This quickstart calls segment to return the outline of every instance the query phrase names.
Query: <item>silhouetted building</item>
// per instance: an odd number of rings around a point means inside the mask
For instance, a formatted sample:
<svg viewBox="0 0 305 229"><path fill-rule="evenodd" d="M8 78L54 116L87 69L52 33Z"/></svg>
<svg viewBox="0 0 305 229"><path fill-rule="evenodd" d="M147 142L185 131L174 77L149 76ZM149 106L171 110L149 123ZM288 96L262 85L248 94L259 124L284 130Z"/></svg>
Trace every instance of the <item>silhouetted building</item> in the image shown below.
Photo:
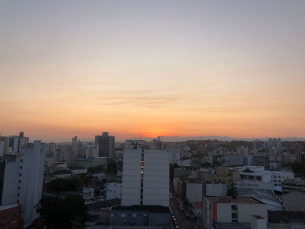
<svg viewBox="0 0 305 229"><path fill-rule="evenodd" d="M113 157L113 153L115 148L115 138L114 136L110 136L109 137L108 132L102 132L104 133L100 136L95 136L95 144L99 145L99 157L106 157L111 158Z"/></svg>

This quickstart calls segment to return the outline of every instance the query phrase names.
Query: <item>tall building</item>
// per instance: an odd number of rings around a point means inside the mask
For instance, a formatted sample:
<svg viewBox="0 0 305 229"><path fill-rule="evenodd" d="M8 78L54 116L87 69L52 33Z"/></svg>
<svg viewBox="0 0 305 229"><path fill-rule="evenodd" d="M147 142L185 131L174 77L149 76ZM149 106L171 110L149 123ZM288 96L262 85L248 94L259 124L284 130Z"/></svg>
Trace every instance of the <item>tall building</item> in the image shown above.
<svg viewBox="0 0 305 229"><path fill-rule="evenodd" d="M106 157L111 158L113 157L113 153L115 148L115 138L114 136L110 136L109 137L108 132L102 132L104 133L100 136L95 136L95 144L99 145L99 157Z"/></svg>
<svg viewBox="0 0 305 229"><path fill-rule="evenodd" d="M122 187L122 206L143 205L159 205L167 207L169 206L169 152L158 150L142 150L137 149L133 150L126 150L124 151Z"/></svg>
<svg viewBox="0 0 305 229"><path fill-rule="evenodd" d="M240 146L242 147L237 147L237 156L248 156L248 147Z"/></svg>
<svg viewBox="0 0 305 229"><path fill-rule="evenodd" d="M158 136L158 139L153 139L150 143L150 149L153 150L163 150L164 148L164 143L165 142L161 141L160 136Z"/></svg>
<svg viewBox="0 0 305 229"><path fill-rule="evenodd" d="M301 153L302 153L302 144L300 141L299 143L295 143L294 147L295 151L296 156L297 155Z"/></svg>
<svg viewBox="0 0 305 229"><path fill-rule="evenodd" d="M21 148L26 145L29 141L29 139L28 137L24 137L24 132L20 132L18 136L10 136L6 137L4 136L0 136L0 156L2 156L6 154L20 153Z"/></svg>
<svg viewBox="0 0 305 229"><path fill-rule="evenodd" d="M21 153L14 155L7 155L0 163L0 190L2 191L0 195L0 203L1 205L21 204L21 217L24 221L26 226L30 224L32 220L39 216L35 208L42 196L43 176L44 169L45 149L45 143L41 143L40 141L34 141L34 143L29 143L21 149Z"/></svg>
<svg viewBox="0 0 305 229"><path fill-rule="evenodd" d="M257 139L258 140L253 140L253 150L256 151L262 148L263 148L263 142Z"/></svg>

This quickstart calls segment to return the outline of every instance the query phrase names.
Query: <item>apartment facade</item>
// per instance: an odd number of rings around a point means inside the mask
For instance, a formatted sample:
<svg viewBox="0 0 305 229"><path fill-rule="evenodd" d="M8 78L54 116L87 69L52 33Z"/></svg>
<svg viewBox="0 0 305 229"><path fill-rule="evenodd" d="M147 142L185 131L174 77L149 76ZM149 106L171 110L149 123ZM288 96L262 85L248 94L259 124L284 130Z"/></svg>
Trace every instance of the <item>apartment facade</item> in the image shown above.
<svg viewBox="0 0 305 229"><path fill-rule="evenodd" d="M34 143L29 143L21 149L21 154L15 155L9 155L0 163L1 169L1 181L0 186L2 190L1 205L21 204L21 216L25 223L25 226L29 225L31 221L39 216L35 208L42 196L43 176L44 168L45 150L45 143L41 143L40 141L34 141Z"/></svg>
<svg viewBox="0 0 305 229"><path fill-rule="evenodd" d="M115 148L115 137L113 136L109 136L108 132L102 132L104 133L100 136L95 136L95 144L98 145L99 145L99 157L106 157L111 158L113 157L113 153Z"/></svg>
<svg viewBox="0 0 305 229"><path fill-rule="evenodd" d="M122 206L143 205L159 205L169 207L169 153L161 150L125 150L124 153L122 187Z"/></svg>
<svg viewBox="0 0 305 229"><path fill-rule="evenodd" d="M261 215L265 220L268 216L267 207L268 206L254 199L246 197L238 197L234 199L230 196L223 197L204 197L203 208L203 219L205 227L210 228L214 228L215 223L225 223L238 222L251 223L251 215Z"/></svg>

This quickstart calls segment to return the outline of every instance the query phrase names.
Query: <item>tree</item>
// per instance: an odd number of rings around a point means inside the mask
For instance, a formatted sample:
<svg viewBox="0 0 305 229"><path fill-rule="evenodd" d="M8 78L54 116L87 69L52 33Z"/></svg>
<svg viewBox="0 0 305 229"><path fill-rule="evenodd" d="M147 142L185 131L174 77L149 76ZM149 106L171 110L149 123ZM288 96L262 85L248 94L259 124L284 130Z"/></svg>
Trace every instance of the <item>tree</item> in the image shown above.
<svg viewBox="0 0 305 229"><path fill-rule="evenodd" d="M191 164L192 166L196 166L200 167L201 163L201 160L197 159L191 159Z"/></svg>
<svg viewBox="0 0 305 229"><path fill-rule="evenodd" d="M49 191L53 192L53 191L57 192L66 191L76 191L84 182L84 180L79 176L76 175L65 178L57 178L49 182L47 186L48 190Z"/></svg>
<svg viewBox="0 0 305 229"><path fill-rule="evenodd" d="M227 196L231 196L234 200L235 199L238 197L238 193L235 187L231 187L233 188L228 189Z"/></svg>
<svg viewBox="0 0 305 229"><path fill-rule="evenodd" d="M116 164L116 167L117 171L122 171L123 169L123 162L122 161L118 161Z"/></svg>
<svg viewBox="0 0 305 229"><path fill-rule="evenodd" d="M46 229L67 229L71 228L75 224L80 225L84 225L88 215L87 212L87 207L82 196L78 195L70 195L63 199L56 197L52 196L44 197L40 200L37 207L37 211L40 215L45 217Z"/></svg>
<svg viewBox="0 0 305 229"><path fill-rule="evenodd" d="M305 173L305 163L301 162L293 162L291 166L292 171L295 173Z"/></svg>

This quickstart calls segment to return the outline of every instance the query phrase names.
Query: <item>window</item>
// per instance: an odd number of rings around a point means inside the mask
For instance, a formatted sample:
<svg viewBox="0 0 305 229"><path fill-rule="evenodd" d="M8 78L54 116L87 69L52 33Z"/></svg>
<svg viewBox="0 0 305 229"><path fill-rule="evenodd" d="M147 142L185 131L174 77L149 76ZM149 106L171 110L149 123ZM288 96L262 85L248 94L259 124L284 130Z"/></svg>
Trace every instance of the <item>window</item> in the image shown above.
<svg viewBox="0 0 305 229"><path fill-rule="evenodd" d="M21 162L23 162L23 159L21 159Z"/></svg>
<svg viewBox="0 0 305 229"><path fill-rule="evenodd" d="M144 171L141 171L141 175L145 174L144 173Z"/></svg>
<svg viewBox="0 0 305 229"><path fill-rule="evenodd" d="M21 172L19 175L22 176Z"/></svg>
<svg viewBox="0 0 305 229"><path fill-rule="evenodd" d="M12 224L14 224L18 221L16 220L14 220L13 219Z"/></svg>
<svg viewBox="0 0 305 229"><path fill-rule="evenodd" d="M136 214L133 214L133 217L136 217Z"/></svg>
<svg viewBox="0 0 305 229"><path fill-rule="evenodd" d="M1 217L1 220L4 220L5 218L5 216Z"/></svg>
<svg viewBox="0 0 305 229"><path fill-rule="evenodd" d="M114 217L114 214L111 214L111 217Z"/></svg>
<svg viewBox="0 0 305 229"><path fill-rule="evenodd" d="M20 169L22 169L22 166L20 166Z"/></svg>
<svg viewBox="0 0 305 229"><path fill-rule="evenodd" d="M121 214L122 219L124 216L125 218L125 214Z"/></svg>
<svg viewBox="0 0 305 229"><path fill-rule="evenodd" d="M18 190L20 190L20 187L18 187Z"/></svg>
<svg viewBox="0 0 305 229"><path fill-rule="evenodd" d="M19 180L19 183L21 183L21 180Z"/></svg>

